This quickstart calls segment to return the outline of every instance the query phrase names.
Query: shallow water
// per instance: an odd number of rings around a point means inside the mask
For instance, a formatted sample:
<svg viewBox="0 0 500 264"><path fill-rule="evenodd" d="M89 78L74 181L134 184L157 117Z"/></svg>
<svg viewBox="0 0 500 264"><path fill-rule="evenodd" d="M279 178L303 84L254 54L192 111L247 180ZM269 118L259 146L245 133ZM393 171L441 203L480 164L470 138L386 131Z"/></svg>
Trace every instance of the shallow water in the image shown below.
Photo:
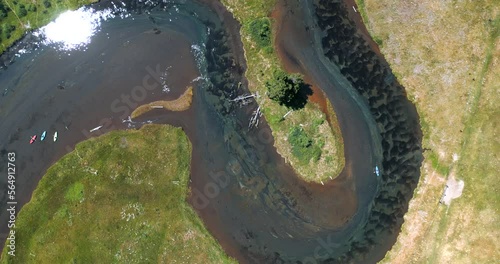
<svg viewBox="0 0 500 264"><path fill-rule="evenodd" d="M314 14L297 12L299 6L292 7L288 19L283 19L281 39L286 43L279 49L283 58L307 74L311 81L326 92L336 111L345 142L346 167L337 179L322 185L305 183L297 178L293 171L276 152L269 128L263 117L258 128L248 129L248 122L257 105L253 102L243 106L229 100L248 92L242 75L246 66L238 33L238 25L219 3L210 1L201 3L180 1L153 7L136 2L127 2L131 16L112 18L102 22L101 28L85 51L59 51L52 47L42 45L38 50L23 55L0 73L1 88L8 91L0 100L0 128L2 157L9 151L17 151L17 200L20 206L27 202L38 181L48 167L82 140L115 129L138 127L146 122L165 123L181 126L187 133L193 145L191 168L191 196L189 200L209 229L228 253L242 262L298 262L313 263L340 256L351 250L353 236L363 234L382 181L373 174L373 167L384 159L380 130L366 101L337 69L328 64L320 46L301 41L311 39L302 28L315 21ZM166 100L177 98L190 84L195 87L192 107L188 111L177 113L155 110L132 122L123 122L136 105L161 99ZM59 130L59 140L55 143L48 140L29 145L29 136L47 130L49 134ZM6 196L3 192L0 201L0 223L6 223ZM28 36L17 49L33 47L32 36ZM100 9L114 6L109 0L93 6ZM7 225L0 225L1 239L5 240ZM88 130L103 124L104 128L92 134ZM5 189L5 179L1 178L0 188ZM386 252L376 246L371 250Z"/></svg>

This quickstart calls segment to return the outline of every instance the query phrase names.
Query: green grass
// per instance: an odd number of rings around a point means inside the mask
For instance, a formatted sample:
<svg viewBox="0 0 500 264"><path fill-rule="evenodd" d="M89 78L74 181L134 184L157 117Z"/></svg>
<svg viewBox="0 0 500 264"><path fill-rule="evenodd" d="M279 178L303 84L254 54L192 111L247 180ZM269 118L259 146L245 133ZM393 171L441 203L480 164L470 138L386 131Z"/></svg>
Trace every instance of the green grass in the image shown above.
<svg viewBox="0 0 500 264"><path fill-rule="evenodd" d="M2 26L0 29L0 55L16 41L23 37L26 32L43 26L47 24L61 13L67 10L73 10L85 5L96 2L98 0L45 0L41 1L19 0L0 0L0 23ZM13 30L6 30L10 28Z"/></svg>
<svg viewBox="0 0 500 264"><path fill-rule="evenodd" d="M450 171L450 166L444 165L440 163L439 158L436 153L432 152L431 152L425 157L427 159L431 162L432 166L436 171L442 175L448 175L448 174Z"/></svg>
<svg viewBox="0 0 500 264"><path fill-rule="evenodd" d="M84 196L84 187L83 183L79 182L76 182L69 188L65 195L65 200L69 201L70 202L78 202L83 200Z"/></svg>
<svg viewBox="0 0 500 264"><path fill-rule="evenodd" d="M270 15L277 1L253 0L223 0L222 2L242 25L241 32L247 63L247 70L245 75L249 82L249 91L257 92L261 95L258 101L265 117L271 128L277 150L292 166L299 175L307 181L320 182L338 176L345 164L342 136L338 127L336 116L331 107L327 110L330 122L324 122L318 125L316 120L326 120L327 117L316 103L307 102L304 108L295 110L284 119L282 118L290 109L268 98L267 93L266 82L272 79L272 73L282 69L281 63L273 47L274 36L273 31L273 20ZM317 146L321 146L319 159L310 159L309 163L304 162L305 159L299 157L294 149L298 149L288 139L291 129L300 125ZM267 33L261 35L262 28L266 28L266 21L270 21L271 37L270 35L271 45L268 46Z"/></svg>
<svg viewBox="0 0 500 264"><path fill-rule="evenodd" d="M357 11L359 12L364 22L364 23L368 25L369 21L368 16L366 13L365 0L355 0L356 4L358 7ZM377 42L377 38L380 42L383 42L382 39L378 38L379 37L372 36L377 43L379 45L381 45Z"/></svg>
<svg viewBox="0 0 500 264"><path fill-rule="evenodd" d="M31 201L23 207L18 216L16 224L16 257L7 256L8 247L4 248L1 263L67 263L71 262L88 263L150 263L154 262L175 263L235 263L223 251L215 239L210 235L197 215L187 202L191 147L187 138L181 129L169 126L147 125L140 130L116 131L78 144L75 150L50 167L34 192Z"/></svg>

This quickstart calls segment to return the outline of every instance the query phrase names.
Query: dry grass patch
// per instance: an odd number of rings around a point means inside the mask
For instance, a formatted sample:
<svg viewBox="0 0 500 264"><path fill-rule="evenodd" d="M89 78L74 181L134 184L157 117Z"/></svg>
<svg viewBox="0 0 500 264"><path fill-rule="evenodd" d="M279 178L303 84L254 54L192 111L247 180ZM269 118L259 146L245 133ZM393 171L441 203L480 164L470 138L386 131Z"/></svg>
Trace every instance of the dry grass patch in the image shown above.
<svg viewBox="0 0 500 264"><path fill-rule="evenodd" d="M491 29L489 19L495 19L493 1L452 3L448 2L422 1L418 2L398 1L365 1L364 2L368 15L367 25L371 33L383 42L381 50L399 79L403 83L411 98L417 105L425 117L430 117L426 146L432 146L432 151L436 153L442 163L450 164L454 153L459 152L461 141L466 119L471 113L475 94L486 53L484 40L488 39Z"/></svg>

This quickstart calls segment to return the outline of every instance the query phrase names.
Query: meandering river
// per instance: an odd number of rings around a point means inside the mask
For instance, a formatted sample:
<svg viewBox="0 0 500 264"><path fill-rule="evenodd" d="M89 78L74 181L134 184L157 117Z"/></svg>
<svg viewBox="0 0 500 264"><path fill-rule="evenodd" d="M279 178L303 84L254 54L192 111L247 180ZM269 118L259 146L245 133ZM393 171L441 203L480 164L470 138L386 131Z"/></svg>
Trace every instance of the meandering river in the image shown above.
<svg viewBox="0 0 500 264"><path fill-rule="evenodd" d="M164 3L125 1L126 11L117 11L114 1L103 1L91 7L97 10L114 9L117 16L102 22L101 27L85 50L62 51L51 45L38 44L39 38L31 33L1 58L5 66L0 71L0 83L4 95L0 99L0 148L3 159L9 151L16 151L18 161L17 196L18 206L25 204L47 168L81 141L111 130L138 127L147 122L172 124L183 128L193 144L190 202L228 254L245 263L271 263L372 262L381 259L394 241L418 178L421 159L419 127L415 109L406 99L404 90L395 80L380 55L357 47L367 47L353 23L348 23L347 5L308 1L288 1L279 3L274 14L277 26L276 49L288 69L302 72L310 82L324 91L334 106L345 142L346 166L339 177L323 185L303 182L276 152L270 130L263 117L258 128L248 128L249 119L257 106L255 102L243 106L230 100L248 91L244 73L246 66L239 34L239 25L220 3L213 1L179 1ZM133 121L127 118L137 105L159 100L176 99L189 85L194 87L193 105L190 109L180 113L155 110ZM30 136L44 131L60 133L57 143L49 139L29 145ZM6 193L2 192L0 202L0 223L7 223ZM1 239L6 240L7 224L0 226ZM381 168L383 176L377 177L373 171L375 165ZM24 49L33 51L18 57L12 55ZM1 177L0 188L6 191L6 177ZM331 28L336 28L345 34L332 34ZM102 129L92 133L88 130L101 125ZM365 80L373 81L373 85L367 85Z"/></svg>

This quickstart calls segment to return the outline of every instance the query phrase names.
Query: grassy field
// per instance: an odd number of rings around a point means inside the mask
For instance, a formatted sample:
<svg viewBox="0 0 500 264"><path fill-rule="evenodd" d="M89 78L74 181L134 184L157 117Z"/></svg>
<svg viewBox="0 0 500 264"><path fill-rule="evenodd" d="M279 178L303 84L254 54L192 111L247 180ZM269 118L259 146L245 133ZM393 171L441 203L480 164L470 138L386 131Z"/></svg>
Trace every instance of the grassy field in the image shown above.
<svg viewBox="0 0 500 264"><path fill-rule="evenodd" d="M500 54L500 7L496 0L439 2L426 0L418 2L387 0L357 0L360 11L371 35L381 43L381 50L401 83L406 87L409 97L417 106L424 134L425 160L423 164L421 177L400 235L396 244L383 261L387 263L496 263L500 258L500 185L497 172L500 165ZM466 182L462 196L452 201L449 207L438 203L449 177Z"/></svg>
<svg viewBox="0 0 500 264"><path fill-rule="evenodd" d="M2 256L1 263L184 263L235 263L227 257L217 242L208 232L199 218L187 202L190 162L191 146L182 129L159 125L147 125L139 130L117 131L79 143L75 150L64 157L50 168L40 182L30 202L23 207L18 216L16 226L16 257L9 257L5 246Z"/></svg>
<svg viewBox="0 0 500 264"><path fill-rule="evenodd" d="M249 82L249 88L251 92L259 92L260 96L258 102L272 130L277 150L293 167L298 174L308 181L320 182L338 176L345 164L343 142L335 114L330 106L327 113L331 122L326 122L327 118L317 104L309 102L301 110L295 110L284 119L281 118L290 110L269 99L266 94L267 90L265 84L271 77L274 70L281 68L280 61L272 47L273 36L269 37L270 45L266 45L264 41L253 36L262 32L252 29L256 25L262 25L267 20L272 29L273 21L269 17L276 1L255 0L221 0L242 24L241 35L248 67L245 75ZM291 142L303 142L305 141L311 144L291 144ZM298 135L302 141L289 140ZM264 35L263 39L268 38Z"/></svg>
<svg viewBox="0 0 500 264"><path fill-rule="evenodd" d="M27 31L41 27L47 24L61 13L67 10L72 10L91 3L97 2L97 0L39 0L35 1L29 0L0 0L0 55L16 41L20 39Z"/></svg>

